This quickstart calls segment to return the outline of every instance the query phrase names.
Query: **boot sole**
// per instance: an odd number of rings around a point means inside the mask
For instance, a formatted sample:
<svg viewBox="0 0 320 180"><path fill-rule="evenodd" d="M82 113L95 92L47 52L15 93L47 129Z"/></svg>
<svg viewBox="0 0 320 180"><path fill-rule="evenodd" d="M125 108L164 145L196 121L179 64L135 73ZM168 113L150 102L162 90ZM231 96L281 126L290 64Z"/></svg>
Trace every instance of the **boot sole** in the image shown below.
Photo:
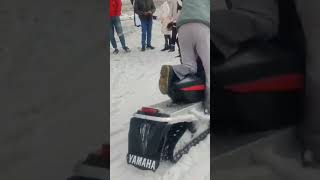
<svg viewBox="0 0 320 180"><path fill-rule="evenodd" d="M168 90L170 78L172 71L172 67L168 65L163 65L165 66L162 66L160 73L159 88L161 93L164 94L168 94Z"/></svg>

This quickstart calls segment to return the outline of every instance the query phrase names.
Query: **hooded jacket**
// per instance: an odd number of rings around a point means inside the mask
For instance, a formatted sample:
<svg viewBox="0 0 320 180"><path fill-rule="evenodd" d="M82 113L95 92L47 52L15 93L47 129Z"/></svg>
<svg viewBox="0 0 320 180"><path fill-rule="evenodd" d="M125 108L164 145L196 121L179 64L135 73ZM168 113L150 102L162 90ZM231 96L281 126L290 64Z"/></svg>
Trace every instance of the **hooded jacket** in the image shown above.
<svg viewBox="0 0 320 180"><path fill-rule="evenodd" d="M113 16L121 16L122 2L121 0L110 0L110 14L111 18Z"/></svg>
<svg viewBox="0 0 320 180"><path fill-rule="evenodd" d="M167 28L168 24L172 21L172 17L170 15L170 7L167 1L166 1L161 5L160 10L159 19L162 25L161 31L163 34L168 35L170 34L170 32Z"/></svg>

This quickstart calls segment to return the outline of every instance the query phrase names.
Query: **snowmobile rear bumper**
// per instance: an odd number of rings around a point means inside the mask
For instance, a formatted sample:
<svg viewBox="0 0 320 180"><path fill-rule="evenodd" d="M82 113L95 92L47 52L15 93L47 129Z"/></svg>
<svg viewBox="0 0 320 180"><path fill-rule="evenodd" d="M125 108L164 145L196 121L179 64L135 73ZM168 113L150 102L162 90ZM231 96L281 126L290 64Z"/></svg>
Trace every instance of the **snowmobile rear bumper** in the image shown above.
<svg viewBox="0 0 320 180"><path fill-rule="evenodd" d="M149 170L156 171L160 164L160 160L170 160L174 163L174 149L176 144L185 132L187 130L189 122L204 120L210 120L210 118L207 119L196 113L197 110L202 108L201 103L187 104L180 104L182 105L172 104L170 100L151 106L151 108L155 108L160 111L152 114L144 112L140 110L132 116L130 123L130 127L128 137L128 146L127 163L143 170Z"/></svg>

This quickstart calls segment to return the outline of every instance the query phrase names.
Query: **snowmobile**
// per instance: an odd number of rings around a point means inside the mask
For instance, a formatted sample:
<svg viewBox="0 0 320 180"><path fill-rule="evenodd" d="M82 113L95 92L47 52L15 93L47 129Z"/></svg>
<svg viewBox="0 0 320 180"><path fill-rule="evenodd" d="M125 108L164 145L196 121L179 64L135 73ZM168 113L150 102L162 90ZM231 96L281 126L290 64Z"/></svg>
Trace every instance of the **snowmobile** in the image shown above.
<svg viewBox="0 0 320 180"><path fill-rule="evenodd" d="M74 168L73 174L74 175L66 180L109 180L109 173L108 173L110 166L109 162L110 156L110 146L106 144L104 144L99 151L92 153L89 154L83 161L79 161Z"/></svg>
<svg viewBox="0 0 320 180"><path fill-rule="evenodd" d="M177 81L172 84L168 94L170 98L169 100L153 105L147 107L143 107L135 113L131 119L128 137L128 146L127 163L143 170L149 170L156 171L160 164L160 161L168 161L175 163L179 161L182 156L188 152L190 148L206 138L210 131L210 115L204 113L202 101L204 98L204 93L205 87L203 79L198 75L188 77L180 81Z"/></svg>

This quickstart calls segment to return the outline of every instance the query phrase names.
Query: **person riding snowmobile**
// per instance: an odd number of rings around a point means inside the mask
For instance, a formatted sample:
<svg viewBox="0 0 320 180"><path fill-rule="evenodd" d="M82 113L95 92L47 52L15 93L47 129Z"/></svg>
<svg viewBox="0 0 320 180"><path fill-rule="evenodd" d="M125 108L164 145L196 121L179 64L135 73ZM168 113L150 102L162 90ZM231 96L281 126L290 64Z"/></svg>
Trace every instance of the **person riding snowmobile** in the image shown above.
<svg viewBox="0 0 320 180"><path fill-rule="evenodd" d="M205 108L205 112L210 113L210 0L200 0L196 1L190 0L183 0L183 7L180 15L177 21L177 25L182 58L182 64L172 66L170 65L163 65L160 73L159 88L162 94L168 94L169 89L172 82L177 80L181 80L191 75L195 75L197 72L197 60L200 56L205 72L206 76L206 89Z"/></svg>

